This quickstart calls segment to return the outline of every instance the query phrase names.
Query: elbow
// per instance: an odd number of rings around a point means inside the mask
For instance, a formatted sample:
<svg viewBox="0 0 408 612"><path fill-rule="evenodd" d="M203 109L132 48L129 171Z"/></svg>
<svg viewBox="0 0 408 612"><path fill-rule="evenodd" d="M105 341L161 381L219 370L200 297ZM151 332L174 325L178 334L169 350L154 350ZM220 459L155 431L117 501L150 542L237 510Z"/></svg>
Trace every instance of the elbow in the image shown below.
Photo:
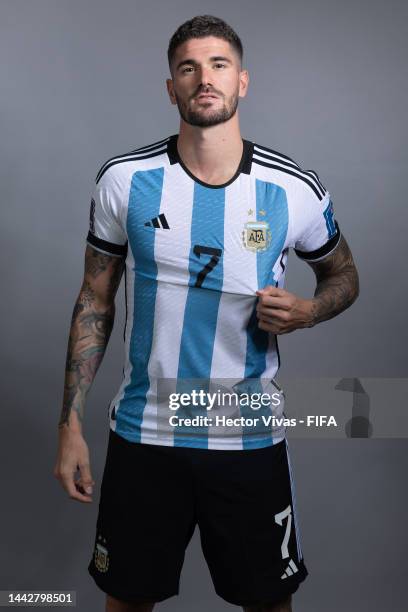
<svg viewBox="0 0 408 612"><path fill-rule="evenodd" d="M349 287L347 303L346 308L348 308L356 301L359 296L360 292L360 287L359 276L356 268L354 266L349 274Z"/></svg>
<svg viewBox="0 0 408 612"><path fill-rule="evenodd" d="M356 268L354 266L354 274L352 290L353 289L352 295L353 293L353 300L351 301L355 302L359 296L360 294L360 285L359 276Z"/></svg>

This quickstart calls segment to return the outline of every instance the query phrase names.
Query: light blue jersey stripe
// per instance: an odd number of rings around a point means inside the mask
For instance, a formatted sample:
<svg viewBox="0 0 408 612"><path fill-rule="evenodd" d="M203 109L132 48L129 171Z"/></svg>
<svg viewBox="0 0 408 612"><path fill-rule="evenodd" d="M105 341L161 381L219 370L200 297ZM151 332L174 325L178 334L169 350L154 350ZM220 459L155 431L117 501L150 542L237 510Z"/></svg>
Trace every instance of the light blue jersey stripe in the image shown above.
<svg viewBox="0 0 408 612"><path fill-rule="evenodd" d="M287 235L288 225L288 208L285 190L275 184L256 179L256 220L261 221L268 221L272 241L267 249L256 253L257 263L257 276L258 288L263 288L267 285L277 285L273 272L273 268L283 249ZM245 370L245 378L260 379L266 368L266 356L269 338L268 333L258 328L258 319L256 315L256 302L247 329L247 346ZM246 426L243 432L243 448L253 448L260 447L270 444L271 434L261 435L261 426L251 428ZM264 415L268 417L271 413L269 407L261 407L257 412L248 407L241 407L241 416L260 418ZM255 381L251 381L252 392L262 392L260 384ZM258 434L253 440L249 439L256 433Z"/></svg>
<svg viewBox="0 0 408 612"><path fill-rule="evenodd" d="M135 260L134 277L134 311L133 324L130 342L129 358L132 366L131 377L118 408L116 416L116 432L132 441L141 442L141 427L146 400L146 395L149 388L149 380L147 368L152 344L154 316L157 287L157 266L154 256L154 249L155 231L151 228L144 228L145 221L159 215L162 194L164 167L151 170L135 172L132 177L129 199L127 222L127 229L129 244Z"/></svg>
<svg viewBox="0 0 408 612"><path fill-rule="evenodd" d="M189 269L189 286L185 309L181 340L178 370L177 392L191 392L192 388L207 390L210 376L218 313L223 283L223 261L225 188L212 189L195 182L191 230L191 243ZM174 435L174 445L208 448L208 427L189 427L177 426ZM208 414L204 407L180 407L176 415L182 417ZM199 379L198 384L195 388L188 379Z"/></svg>

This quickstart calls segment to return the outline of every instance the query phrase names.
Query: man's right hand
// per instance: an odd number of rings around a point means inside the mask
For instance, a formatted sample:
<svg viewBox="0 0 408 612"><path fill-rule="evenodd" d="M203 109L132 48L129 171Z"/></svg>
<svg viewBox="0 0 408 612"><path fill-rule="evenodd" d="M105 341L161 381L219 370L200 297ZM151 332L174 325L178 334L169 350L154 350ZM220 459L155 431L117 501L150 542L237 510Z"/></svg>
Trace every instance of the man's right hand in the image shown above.
<svg viewBox="0 0 408 612"><path fill-rule="evenodd" d="M59 436L58 451L56 463L53 474L60 482L71 498L86 503L92 502L92 488L95 483L92 478L91 473L88 447L80 431L72 430L67 424L59 429ZM75 473L79 470L79 478L75 481Z"/></svg>

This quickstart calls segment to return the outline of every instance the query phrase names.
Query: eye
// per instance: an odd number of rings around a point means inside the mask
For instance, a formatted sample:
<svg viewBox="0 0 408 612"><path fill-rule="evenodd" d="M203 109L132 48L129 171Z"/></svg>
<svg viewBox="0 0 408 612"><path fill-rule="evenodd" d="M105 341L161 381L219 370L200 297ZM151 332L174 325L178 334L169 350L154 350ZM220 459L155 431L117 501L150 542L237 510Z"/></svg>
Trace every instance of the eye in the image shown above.
<svg viewBox="0 0 408 612"><path fill-rule="evenodd" d="M193 67L191 66L187 67L186 67L182 69L182 73L184 73L189 70L193 70Z"/></svg>
<svg viewBox="0 0 408 612"><path fill-rule="evenodd" d="M226 65L222 63L216 63L215 66L217 66L226 67Z"/></svg>

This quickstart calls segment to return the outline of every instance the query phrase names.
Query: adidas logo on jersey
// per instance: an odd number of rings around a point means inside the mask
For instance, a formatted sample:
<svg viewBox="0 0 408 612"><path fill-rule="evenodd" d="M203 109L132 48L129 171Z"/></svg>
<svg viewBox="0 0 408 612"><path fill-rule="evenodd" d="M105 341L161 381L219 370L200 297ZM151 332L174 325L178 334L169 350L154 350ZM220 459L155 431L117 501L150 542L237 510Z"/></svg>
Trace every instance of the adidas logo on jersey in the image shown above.
<svg viewBox="0 0 408 612"><path fill-rule="evenodd" d="M292 559L291 559L284 573L282 574L281 579L284 579L292 575L298 571L298 569L296 565Z"/></svg>
<svg viewBox="0 0 408 612"><path fill-rule="evenodd" d="M155 217L149 221L145 222L145 226L164 229L170 229L166 218L164 214L162 213Z"/></svg>

